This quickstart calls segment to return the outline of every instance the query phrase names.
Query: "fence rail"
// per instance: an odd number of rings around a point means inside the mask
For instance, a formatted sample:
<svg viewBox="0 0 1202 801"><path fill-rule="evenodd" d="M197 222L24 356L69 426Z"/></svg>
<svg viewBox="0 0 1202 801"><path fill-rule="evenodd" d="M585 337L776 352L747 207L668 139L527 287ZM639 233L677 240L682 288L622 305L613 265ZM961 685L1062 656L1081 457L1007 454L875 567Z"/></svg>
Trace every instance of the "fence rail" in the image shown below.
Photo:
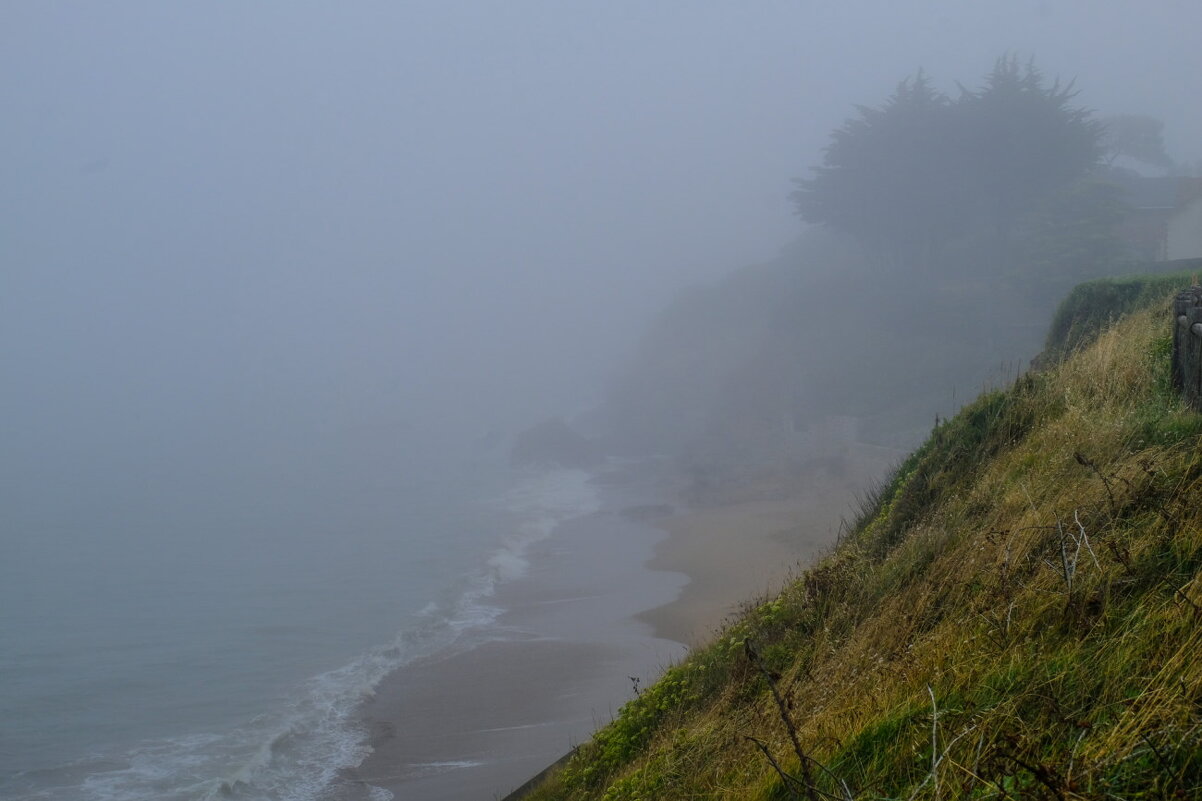
<svg viewBox="0 0 1202 801"><path fill-rule="evenodd" d="M1174 385L1182 394L1188 405L1195 410L1202 410L1202 286L1194 286L1179 293L1174 300L1174 314L1172 368L1172 380Z"/></svg>

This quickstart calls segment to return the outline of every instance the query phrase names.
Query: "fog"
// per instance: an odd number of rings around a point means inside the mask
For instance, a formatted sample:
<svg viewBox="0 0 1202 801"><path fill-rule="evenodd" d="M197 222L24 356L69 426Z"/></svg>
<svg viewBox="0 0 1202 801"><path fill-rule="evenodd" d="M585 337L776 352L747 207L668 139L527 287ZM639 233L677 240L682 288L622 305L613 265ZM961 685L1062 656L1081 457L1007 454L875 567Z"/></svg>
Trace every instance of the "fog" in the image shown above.
<svg viewBox="0 0 1202 801"><path fill-rule="evenodd" d="M1195 1L1058 0L893 2L296 2L7 2L0 5L0 653L16 653L0 703L24 748L11 769L34 757L66 765L92 748L88 726L119 726L129 743L207 728L147 693L177 661L195 668L195 711L224 698L221 726L268 709L284 685L332 668L396 632L398 609L418 610L444 588L441 577L477 564L498 535L468 513L446 476L474 460L506 461L498 442L553 415L570 418L607 400L617 416L629 407L627 439L651 448L687 447L709 459L735 441L757 460L760 439L714 436L712 415L729 411L797 428L800 412L874 415L845 401L924 391L943 404L949 391L919 371L885 389L840 347L898 338L930 361L982 361L970 338L923 306L921 275L898 270L877 329L815 336L815 322L840 320L869 274L842 270L848 243L806 239L789 192L820 163L835 127L921 69L942 93L977 84L1005 53L1079 86L1074 105L1163 120L1166 152L1185 169L1202 161L1202 6ZM113 631L128 631L131 641L96 656ZM282 620L304 634L272 646ZM54 719L35 690L65 702ZM959 383L959 402L976 392L975 373ZM433 523L414 536L406 522L423 514ZM1029 346L1041 311L1014 342ZM979 255L964 244L947 259Z"/></svg>
<svg viewBox="0 0 1202 801"><path fill-rule="evenodd" d="M770 257L801 230L787 197L791 180L819 161L830 132L860 103L877 103L897 81L922 66L941 89L979 74L1003 51L1035 56L1047 74L1080 78L1083 102L1101 111L1150 114L1165 120L1168 150L1182 163L1202 157L1202 52L1193 40L1202 11L1193 3L1045 2L1015 3L777 3L756 7L692 3L318 4L6 3L0 13L2 307L0 313L4 508L19 516L119 492L129 505L161 488L166 475L201 477L241 485L299 465L336 464L339 476L378 469L388 447L416 447L401 435L431 430L439 441L460 443L594 403L655 312L680 288Z"/></svg>
<svg viewBox="0 0 1202 801"><path fill-rule="evenodd" d="M942 82L981 74L1002 51L1033 54L1047 73L1081 77L1089 106L1164 118L1170 153L1196 160L1202 57L1192 38L1202 14L1193 3L1044 3L775 3L756 8L694 3L318 4L7 3L1 12L2 191L4 433L7 471L107 455L135 460L162 437L178 441L171 458L203 459L204 444L270 428L282 442L377 423L443 427L510 425L591 402L649 317L679 287L770 256L799 230L785 195L855 103L872 103L919 66Z"/></svg>

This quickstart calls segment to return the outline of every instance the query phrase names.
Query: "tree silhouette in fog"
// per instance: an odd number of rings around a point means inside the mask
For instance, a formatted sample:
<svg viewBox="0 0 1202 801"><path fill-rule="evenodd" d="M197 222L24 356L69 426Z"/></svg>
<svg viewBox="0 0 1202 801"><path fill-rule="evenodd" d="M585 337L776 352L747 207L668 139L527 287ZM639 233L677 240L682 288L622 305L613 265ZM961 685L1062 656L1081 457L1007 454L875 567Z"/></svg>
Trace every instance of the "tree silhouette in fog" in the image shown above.
<svg viewBox="0 0 1202 801"><path fill-rule="evenodd" d="M1171 172L1176 165L1165 149L1163 135L1164 121L1145 115L1119 114L1104 118L1101 122L1104 128L1102 143L1106 166L1113 166L1118 159L1129 159L1165 172Z"/></svg>
<svg viewBox="0 0 1202 801"><path fill-rule="evenodd" d="M801 217L807 222L826 225L848 234L882 255L890 263L915 267L935 265L947 243L981 229L992 232L995 248L1009 251L1016 231L1039 201L1087 176L1100 163L1102 127L1087 110L1072 104L1077 92L1072 83L1047 82L1031 61L1021 65L1013 55L999 58L979 89L961 88L955 101L934 89L924 72L902 81L881 107L858 106L858 114L834 131L821 163L809 178L796 180L797 188L791 196Z"/></svg>
<svg viewBox="0 0 1202 801"><path fill-rule="evenodd" d="M922 71L902 81L881 107L858 106L858 114L834 131L822 165L815 168L813 177L796 181L798 189L791 195L802 218L808 222L827 224L906 264L927 257L963 224L959 195L964 188L948 165L949 154L960 145L953 103L933 87Z"/></svg>
<svg viewBox="0 0 1202 801"><path fill-rule="evenodd" d="M1072 82L1062 86L1058 79L1049 87L1031 61L1021 67L1015 57L999 57L981 90L963 93L958 104L964 113L973 170L968 174L1005 243L1018 220L1036 200L1088 174L1098 163L1101 156L1102 125L1093 119L1090 110L1071 105L1077 93Z"/></svg>

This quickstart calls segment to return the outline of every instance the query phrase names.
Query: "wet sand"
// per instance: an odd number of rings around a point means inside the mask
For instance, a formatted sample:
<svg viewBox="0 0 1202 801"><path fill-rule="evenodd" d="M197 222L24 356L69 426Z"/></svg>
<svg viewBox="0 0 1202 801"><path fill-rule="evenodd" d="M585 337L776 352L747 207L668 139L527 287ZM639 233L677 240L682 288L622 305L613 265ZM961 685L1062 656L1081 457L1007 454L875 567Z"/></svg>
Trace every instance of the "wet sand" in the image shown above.
<svg viewBox="0 0 1202 801"><path fill-rule="evenodd" d="M852 448L836 470L817 469L786 479L776 477L745 489L741 497L724 498L722 504L698 508L657 521L669 536L658 544L649 565L652 569L678 571L690 577L678 597L666 604L640 613L637 617L651 624L659 636L692 645L704 643L747 604L775 593L784 583L835 544L841 522L854 516L857 494L885 476L899 457L898 451L862 446Z"/></svg>
<svg viewBox="0 0 1202 801"><path fill-rule="evenodd" d="M489 633L465 641L457 650L408 665L385 679L361 712L373 735L374 752L349 778L391 791L397 800L458 801L501 798L607 723L633 694L632 675L646 685L686 650L679 643L656 637L650 626L634 617L641 610L667 603L686 581L683 575L649 570L645 566L663 533L649 524L615 513L601 513L564 524L554 536L530 549L531 570L525 578L501 587L494 601L506 610Z"/></svg>
<svg viewBox="0 0 1202 801"><path fill-rule="evenodd" d="M398 801L463 801L502 798L607 723L633 694L632 676L646 686L692 645L703 643L745 603L778 589L793 572L833 544L841 520L852 513L856 493L887 472L896 454L879 450L858 451L834 472L827 470L750 487L743 497L723 497L721 503L673 514L668 506L631 504L630 513L604 512L568 522L529 552L531 568L527 577L501 587L494 602L506 611L489 633L461 643L457 651L419 661L388 676L362 711L373 733L374 752L349 778L391 791Z"/></svg>
<svg viewBox="0 0 1202 801"><path fill-rule="evenodd" d="M538 640L529 642L493 642L448 658L427 660L399 672L368 706L367 715L375 721L376 753L358 770L358 779L393 791L397 799L492 799L516 787L609 719L628 687L613 679L621 672L622 651L612 646Z"/></svg>

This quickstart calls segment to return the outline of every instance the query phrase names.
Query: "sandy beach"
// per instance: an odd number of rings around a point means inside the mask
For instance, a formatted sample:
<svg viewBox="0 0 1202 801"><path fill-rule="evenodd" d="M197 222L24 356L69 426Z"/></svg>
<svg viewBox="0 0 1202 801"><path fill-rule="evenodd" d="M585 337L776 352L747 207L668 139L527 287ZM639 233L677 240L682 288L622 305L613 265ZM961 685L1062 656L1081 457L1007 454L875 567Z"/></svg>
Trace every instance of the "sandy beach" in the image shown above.
<svg viewBox="0 0 1202 801"><path fill-rule="evenodd" d="M563 524L552 537L531 549L529 575L498 590L495 604L506 610L487 634L461 643L453 650L408 665L385 680L363 710L364 723L372 730L374 752L349 778L359 785L386 788L399 800L448 801L502 798L607 723L633 694L634 680L647 685L691 646L704 642L743 604L769 593L834 541L841 519L851 514L856 492L889 469L892 453L866 451L834 473L826 470L751 485L739 496L685 510L662 504L619 506Z"/></svg>
<svg viewBox="0 0 1202 801"><path fill-rule="evenodd" d="M375 754L358 770L358 778L371 785L391 789L398 799L493 799L522 783L605 721L616 711L608 705L627 689L618 678L622 662L621 649L608 645L534 640L527 642L492 642L453 656L426 660L402 671L380 691L369 705L368 714L375 718ZM421 721L420 726L406 726L403 721Z"/></svg>
<svg viewBox="0 0 1202 801"><path fill-rule="evenodd" d="M738 496L723 498L721 503L701 506L655 521L669 536L657 545L649 568L684 573L689 578L678 597L666 604L639 613L638 618L649 622L659 636L693 646L705 642L742 606L778 590L785 581L834 544L842 521L854 515L857 494L881 479L895 463L900 454L887 449L864 446L852 448L837 470L817 469L789 477L776 476L747 487Z"/></svg>
<svg viewBox="0 0 1202 801"><path fill-rule="evenodd" d="M650 625L634 617L640 611L670 602L687 579L682 575L645 568L663 531L615 511L599 513L564 523L553 536L530 549L530 574L499 589L493 601L505 611L488 633L459 644L457 648L404 667L385 679L362 713L373 735L374 753L350 776L354 781L390 790L398 800L453 801L501 798L607 723L633 694L633 676L646 685L686 651L680 643L656 636Z"/></svg>

